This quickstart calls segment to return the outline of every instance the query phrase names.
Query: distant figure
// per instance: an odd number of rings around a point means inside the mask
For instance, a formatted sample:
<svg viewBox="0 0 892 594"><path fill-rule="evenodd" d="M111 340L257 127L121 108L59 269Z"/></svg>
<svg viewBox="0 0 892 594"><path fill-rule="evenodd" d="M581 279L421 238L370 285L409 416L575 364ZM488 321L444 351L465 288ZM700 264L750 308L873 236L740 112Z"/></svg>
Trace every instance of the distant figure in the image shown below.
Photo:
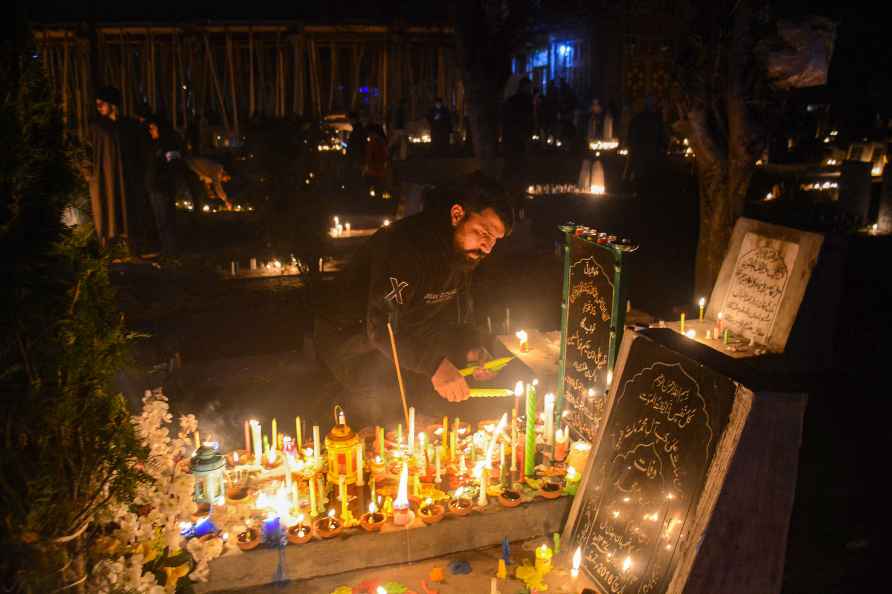
<svg viewBox="0 0 892 594"><path fill-rule="evenodd" d="M451 117L448 109L444 104L442 98L437 97L434 102L433 106L429 112L427 118L430 128L432 147L432 154L439 156L443 156L448 152L449 142L449 136L452 130Z"/></svg>
<svg viewBox="0 0 892 594"><path fill-rule="evenodd" d="M598 98L593 98L588 115L587 137L588 141L604 139L603 132L604 131L603 124L604 113L602 107Z"/></svg>
<svg viewBox="0 0 892 594"><path fill-rule="evenodd" d="M515 160L525 155L527 145L531 138L533 130L533 101L531 93L531 82L529 78L524 78L519 81L517 92L505 102L503 110L502 141L503 149L507 160Z"/></svg>
<svg viewBox="0 0 892 594"><path fill-rule="evenodd" d="M118 107L121 101L120 91L113 87L101 87L96 94L96 107L98 116L89 126L88 137L91 148L91 158L84 166L84 174L89 186L93 222L95 230L101 244L106 247L113 239L122 238L126 243L128 235L127 201L124 164L121 151Z"/></svg>
<svg viewBox="0 0 892 594"><path fill-rule="evenodd" d="M666 137L662 117L657 109L656 100L652 97L647 97L644 110L636 115L630 122L628 143L630 152L629 166L633 178L640 183L648 181L652 181L657 172L656 170L665 157Z"/></svg>
<svg viewBox="0 0 892 594"><path fill-rule="evenodd" d="M210 159L201 157L187 157L185 160L186 164L199 178L206 186L213 188L217 198L223 201L227 210L232 210L232 205L224 189L222 184L231 180L230 175L226 172L224 167L219 163Z"/></svg>
<svg viewBox="0 0 892 594"><path fill-rule="evenodd" d="M149 179L149 194L163 255L172 256L176 251L175 209L176 193L179 180L185 181L184 175L186 166L183 160L183 141L177 132L165 124L161 118L149 115L144 120L153 144L153 161ZM198 197L193 197L194 203Z"/></svg>
<svg viewBox="0 0 892 594"><path fill-rule="evenodd" d="M361 177L361 173L365 160L366 146L368 134L360 118L355 112L350 112L349 117L352 129L348 138L347 154L349 166L349 173L348 177L351 186L358 186Z"/></svg>
<svg viewBox="0 0 892 594"><path fill-rule="evenodd" d="M380 124L373 124L367 127L366 150L363 171L363 176L368 189L380 189L385 187L389 167L386 137L383 128Z"/></svg>

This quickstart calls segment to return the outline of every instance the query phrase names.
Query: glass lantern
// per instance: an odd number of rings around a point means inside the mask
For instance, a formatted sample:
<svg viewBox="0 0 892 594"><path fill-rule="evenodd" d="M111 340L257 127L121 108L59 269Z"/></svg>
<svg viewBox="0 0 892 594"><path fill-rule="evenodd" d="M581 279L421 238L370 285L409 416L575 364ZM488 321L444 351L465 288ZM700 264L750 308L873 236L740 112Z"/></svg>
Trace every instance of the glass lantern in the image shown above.
<svg viewBox="0 0 892 594"><path fill-rule="evenodd" d="M360 439L346 423L343 411L340 406L335 406L335 413L336 424L325 437L325 443L328 466L328 480L333 483L337 483L341 476L345 476L347 484L355 484L357 477L357 452L360 446Z"/></svg>
<svg viewBox="0 0 892 594"><path fill-rule="evenodd" d="M195 488L194 499L196 503L220 504L224 503L225 485L225 458L217 452L215 448L203 445L195 453L190 463L191 471L195 480Z"/></svg>

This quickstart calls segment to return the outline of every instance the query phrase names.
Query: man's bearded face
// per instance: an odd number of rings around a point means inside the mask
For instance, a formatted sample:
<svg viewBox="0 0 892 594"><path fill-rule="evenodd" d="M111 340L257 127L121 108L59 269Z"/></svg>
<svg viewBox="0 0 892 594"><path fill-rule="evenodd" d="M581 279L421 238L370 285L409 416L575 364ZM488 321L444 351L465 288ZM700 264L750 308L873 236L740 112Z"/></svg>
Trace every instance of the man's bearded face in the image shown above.
<svg viewBox="0 0 892 594"><path fill-rule="evenodd" d="M466 211L461 206L455 206L452 211L452 215L454 231L453 238L455 253L469 269L474 269L486 257L491 253L497 241L505 237L506 228L498 215L493 209L488 208L479 213Z"/></svg>

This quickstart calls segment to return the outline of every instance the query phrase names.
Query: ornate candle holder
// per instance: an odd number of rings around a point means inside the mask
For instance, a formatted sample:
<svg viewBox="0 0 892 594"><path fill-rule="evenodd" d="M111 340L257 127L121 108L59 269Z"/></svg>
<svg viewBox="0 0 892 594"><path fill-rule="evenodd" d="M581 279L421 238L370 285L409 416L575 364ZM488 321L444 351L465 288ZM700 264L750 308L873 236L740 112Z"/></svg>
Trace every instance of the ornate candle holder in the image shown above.
<svg viewBox="0 0 892 594"><path fill-rule="evenodd" d="M248 526L245 531L238 534L237 537L237 544L241 550L246 551L256 548L261 543L261 531L256 528Z"/></svg>
<svg viewBox="0 0 892 594"><path fill-rule="evenodd" d="M343 523L335 517L334 510L330 510L326 516L316 520L313 525L317 533L324 539L331 538L341 533L343 529Z"/></svg>
<svg viewBox="0 0 892 594"><path fill-rule="evenodd" d="M440 522L445 515L446 511L445 507L441 504L435 503L428 497L418 508L418 512L423 522L428 525L434 524Z"/></svg>

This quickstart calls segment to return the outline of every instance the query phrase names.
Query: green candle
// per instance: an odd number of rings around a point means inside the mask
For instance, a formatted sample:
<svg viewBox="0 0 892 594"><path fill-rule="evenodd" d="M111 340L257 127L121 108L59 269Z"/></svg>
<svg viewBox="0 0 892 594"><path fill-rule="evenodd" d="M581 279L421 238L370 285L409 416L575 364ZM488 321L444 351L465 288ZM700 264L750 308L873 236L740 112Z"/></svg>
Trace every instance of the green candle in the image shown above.
<svg viewBox="0 0 892 594"><path fill-rule="evenodd" d="M724 331L723 337L723 341L726 346L729 342L729 330L726 328Z"/></svg>
<svg viewBox="0 0 892 594"><path fill-rule="evenodd" d="M536 427L537 408L535 387L531 381L527 386L526 403L526 412L525 457L524 466L525 476L530 477L535 477Z"/></svg>

